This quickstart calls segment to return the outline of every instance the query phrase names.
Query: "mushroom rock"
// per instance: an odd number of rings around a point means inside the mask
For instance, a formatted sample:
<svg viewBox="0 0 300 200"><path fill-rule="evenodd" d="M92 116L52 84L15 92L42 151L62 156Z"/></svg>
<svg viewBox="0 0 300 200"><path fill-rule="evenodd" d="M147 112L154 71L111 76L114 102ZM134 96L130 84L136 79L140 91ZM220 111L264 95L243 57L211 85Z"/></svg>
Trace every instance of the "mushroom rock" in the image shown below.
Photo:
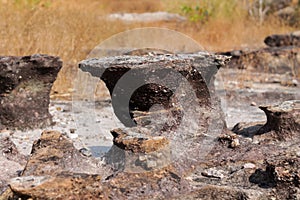
<svg viewBox="0 0 300 200"><path fill-rule="evenodd" d="M22 129L44 127L52 123L51 118L52 118L48 110L50 99L49 95L53 83L56 79L58 73L62 66L62 62L59 57L37 54L35 55L20 57L10 56L4 57L0 57L0 128L14 128Z"/></svg>

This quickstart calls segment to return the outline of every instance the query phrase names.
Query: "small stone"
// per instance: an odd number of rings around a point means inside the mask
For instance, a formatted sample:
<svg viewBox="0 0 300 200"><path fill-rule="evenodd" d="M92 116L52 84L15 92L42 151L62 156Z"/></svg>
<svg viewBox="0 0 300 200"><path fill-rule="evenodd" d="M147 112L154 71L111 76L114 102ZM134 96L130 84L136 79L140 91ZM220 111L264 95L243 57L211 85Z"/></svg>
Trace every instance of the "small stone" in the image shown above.
<svg viewBox="0 0 300 200"><path fill-rule="evenodd" d="M78 134L69 134L68 137L69 135L70 139L74 139L78 138Z"/></svg>
<svg viewBox="0 0 300 200"><path fill-rule="evenodd" d="M233 139L230 145L231 148L235 148L241 145L240 144L240 143L238 138L234 138L236 139Z"/></svg>
<svg viewBox="0 0 300 200"><path fill-rule="evenodd" d="M151 160L150 160L148 161L147 162L147 168L152 169L150 168L155 168L157 165L155 161Z"/></svg>
<svg viewBox="0 0 300 200"><path fill-rule="evenodd" d="M244 164L243 168L246 169L251 169L256 168L256 165L252 163L248 163Z"/></svg>
<svg viewBox="0 0 300 200"><path fill-rule="evenodd" d="M252 106L256 106L257 105L256 102L251 102L250 106L251 105Z"/></svg>
<svg viewBox="0 0 300 200"><path fill-rule="evenodd" d="M87 148L84 147L80 149L79 152L83 155L87 157L91 157L92 155L91 151Z"/></svg>
<svg viewBox="0 0 300 200"><path fill-rule="evenodd" d="M294 86L298 86L299 82L295 79L292 80L292 85Z"/></svg>
<svg viewBox="0 0 300 200"><path fill-rule="evenodd" d="M140 156L139 157L139 161L141 161L142 162L147 160L146 156L142 155Z"/></svg>
<svg viewBox="0 0 300 200"><path fill-rule="evenodd" d="M226 176L224 176L224 171L222 170L218 170L214 168L209 168L211 169L208 169L205 171L201 173L201 175L206 177L213 178L217 178L222 179Z"/></svg>
<svg viewBox="0 0 300 200"><path fill-rule="evenodd" d="M74 134L76 130L75 128L71 128L70 131L70 133Z"/></svg>

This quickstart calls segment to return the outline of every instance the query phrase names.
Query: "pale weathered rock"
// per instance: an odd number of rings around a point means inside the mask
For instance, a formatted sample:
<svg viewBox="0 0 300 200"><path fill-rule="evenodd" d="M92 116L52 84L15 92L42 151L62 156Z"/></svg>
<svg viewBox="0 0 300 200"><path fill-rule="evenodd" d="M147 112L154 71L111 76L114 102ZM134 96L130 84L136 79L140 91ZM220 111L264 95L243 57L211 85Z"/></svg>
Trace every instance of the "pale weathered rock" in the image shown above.
<svg viewBox="0 0 300 200"><path fill-rule="evenodd" d="M21 155L18 151L15 144L11 141L9 137L3 137L4 133L0 133L0 185L0 195L8 186L8 185L7 181L11 178L16 177L18 174L24 167L26 163L26 159L25 156Z"/></svg>
<svg viewBox="0 0 300 200"><path fill-rule="evenodd" d="M232 131L239 135L242 135L246 137L253 137L256 135L267 134L266 137L270 139L288 140L297 137L300 131L300 100L292 100L290 101L286 101L276 105L262 106L258 107L263 110L266 115L267 121L266 123L260 122L256 122L246 123L242 122L235 125ZM255 138L263 138L263 136Z"/></svg>
<svg viewBox="0 0 300 200"><path fill-rule="evenodd" d="M110 172L109 168L99 167L101 164L93 158L89 158L82 155L65 136L58 132L54 131L44 131L41 136L41 138L34 143L30 157L20 177L14 178L9 183L13 193L13 198L18 198L23 196L30 197L34 199L63 199L72 197L72 198L77 199L104 198L101 180L102 176L108 176Z"/></svg>
<svg viewBox="0 0 300 200"><path fill-rule="evenodd" d="M144 22L163 21L185 21L186 19L185 17L181 16L178 14L169 13L165 12L154 12L150 13L115 13L108 15L108 19L113 20L119 20L127 22Z"/></svg>
<svg viewBox="0 0 300 200"><path fill-rule="evenodd" d="M49 96L52 84L56 79L58 73L62 66L62 61L57 57L45 55L41 55L37 55L18 57L0 57L0 126L2 123L2 128L30 128L43 127L51 124L51 116L48 111L48 109L50 98Z"/></svg>

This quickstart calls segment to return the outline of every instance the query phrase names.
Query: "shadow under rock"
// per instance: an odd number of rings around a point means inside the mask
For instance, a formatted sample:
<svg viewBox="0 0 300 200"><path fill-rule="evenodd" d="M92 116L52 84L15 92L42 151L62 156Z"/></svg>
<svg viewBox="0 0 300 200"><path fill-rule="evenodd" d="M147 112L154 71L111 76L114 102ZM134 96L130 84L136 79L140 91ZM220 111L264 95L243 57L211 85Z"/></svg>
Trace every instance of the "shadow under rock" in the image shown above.
<svg viewBox="0 0 300 200"><path fill-rule="evenodd" d="M265 171L261 169L256 169L256 171L249 177L249 181L252 183L257 184L259 187L264 188L271 188L276 187L276 183L275 178L273 173L270 172L273 170L269 170L267 166L267 169Z"/></svg>

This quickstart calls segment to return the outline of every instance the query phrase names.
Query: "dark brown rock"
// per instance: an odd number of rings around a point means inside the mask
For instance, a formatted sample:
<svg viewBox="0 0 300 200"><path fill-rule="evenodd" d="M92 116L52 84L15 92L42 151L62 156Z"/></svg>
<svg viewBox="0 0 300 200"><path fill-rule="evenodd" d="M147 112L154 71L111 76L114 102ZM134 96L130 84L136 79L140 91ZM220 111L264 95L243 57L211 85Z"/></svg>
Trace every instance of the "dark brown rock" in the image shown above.
<svg viewBox="0 0 300 200"><path fill-rule="evenodd" d="M35 199L99 199L108 199L107 194L108 190L103 188L101 181L101 176L97 175L77 174L71 173L62 173L55 176L27 176L19 177L15 178L10 181L10 186L13 192L12 198L16 198L25 197Z"/></svg>
<svg viewBox="0 0 300 200"><path fill-rule="evenodd" d="M283 139L287 139L293 137L297 137L300 132L300 101L298 100L290 100L292 101L287 101L277 105L269 106L260 106L259 108L263 110L265 113L267 117L267 123L262 127L258 130L258 134L261 134L269 132L274 131L278 138Z"/></svg>
<svg viewBox="0 0 300 200"><path fill-rule="evenodd" d="M173 146L169 149L163 148L162 155L167 162L163 162L157 166L164 166L169 160L168 152L171 152L172 161L177 165L175 168L180 171L184 171L196 164L203 155L209 152L218 134L225 132L226 125L219 101L216 97L213 81L215 75L220 67L224 65L229 59L227 56L220 56L202 52L192 54L150 54L142 56L130 56L128 55L85 60L79 63L80 69L102 79L105 83L111 94L113 108L116 115L125 126L137 126L136 130L140 130L143 136L135 135L136 131L132 129L127 129L128 133L125 137L121 137L113 131L115 144L110 153L112 159L108 158L110 164L116 162L117 169L124 169L124 157L134 157L130 162L134 160L140 161L144 160L128 154L144 153L160 151L160 143L164 148L167 140ZM156 169L156 167L150 167L153 163L148 163L146 169ZM163 139L158 141L152 140L158 136L162 136ZM123 140L129 136L133 138L130 140ZM153 150L149 150L148 142L151 146ZM160 160L153 154L154 160ZM145 128L148 131L143 131L141 127ZM238 141L235 141L233 145L236 145Z"/></svg>
<svg viewBox="0 0 300 200"><path fill-rule="evenodd" d="M129 173L123 172L119 173L112 177L108 181L108 187L112 189L110 195L109 194L110 199L129 199L133 198L138 199L169 199L180 194L189 193L191 188L188 183L184 178L177 174L175 170L171 167L166 167L159 170L150 171L142 173Z"/></svg>
<svg viewBox="0 0 300 200"><path fill-rule="evenodd" d="M289 75L291 77L300 77L300 72L299 68L300 62L300 47L294 46L287 47L273 47L265 48L257 50L245 51L232 52L220 53L226 55L232 55L232 60L225 66L229 68L241 69L245 69L250 72L260 72Z"/></svg>
<svg viewBox="0 0 300 200"><path fill-rule="evenodd" d="M173 108L178 106L178 99L174 98L174 94L178 88L182 88L182 93L189 91L193 91L197 97L197 101L201 106L206 107L211 103L211 97L214 92L213 88L208 87L218 69L228 61L228 57L220 56L204 53L196 54L180 54L176 55L168 54L162 54L139 56L122 56L110 57L99 59L91 59L80 62L79 67L83 72L88 72L94 76L102 79L105 83L111 95L113 108L116 115L126 126L135 126L136 122L132 119L134 111L148 111L154 104L160 104L163 108L168 109ZM180 121L180 112L176 112L173 116ZM186 100L185 105L192 104ZM191 85L183 85L187 81Z"/></svg>
<svg viewBox="0 0 300 200"><path fill-rule="evenodd" d="M277 34L266 37L264 41L265 44L271 47L276 47L293 46L300 46L300 33L299 31L294 33L282 35L277 35Z"/></svg>
<svg viewBox="0 0 300 200"><path fill-rule="evenodd" d="M295 138L297 138L300 131L300 104L299 100L290 100L276 105L262 106L258 107L266 113L267 122L255 122L247 123L241 122L237 124L233 127L232 131L239 135L243 135L245 137L249 137L253 138L254 136L258 139L262 139L281 140L289 140ZM262 135L263 136L256 136L258 135ZM261 134L265 134L264 136Z"/></svg>
<svg viewBox="0 0 300 200"><path fill-rule="evenodd" d="M33 56L15 57L0 57L0 126L2 123L2 128L21 128L19 129L30 128L43 127L51 123L51 116L48 111L48 109L50 98L49 96L52 85L56 78L58 73L62 66L61 60L57 57L45 55L31 55Z"/></svg>

